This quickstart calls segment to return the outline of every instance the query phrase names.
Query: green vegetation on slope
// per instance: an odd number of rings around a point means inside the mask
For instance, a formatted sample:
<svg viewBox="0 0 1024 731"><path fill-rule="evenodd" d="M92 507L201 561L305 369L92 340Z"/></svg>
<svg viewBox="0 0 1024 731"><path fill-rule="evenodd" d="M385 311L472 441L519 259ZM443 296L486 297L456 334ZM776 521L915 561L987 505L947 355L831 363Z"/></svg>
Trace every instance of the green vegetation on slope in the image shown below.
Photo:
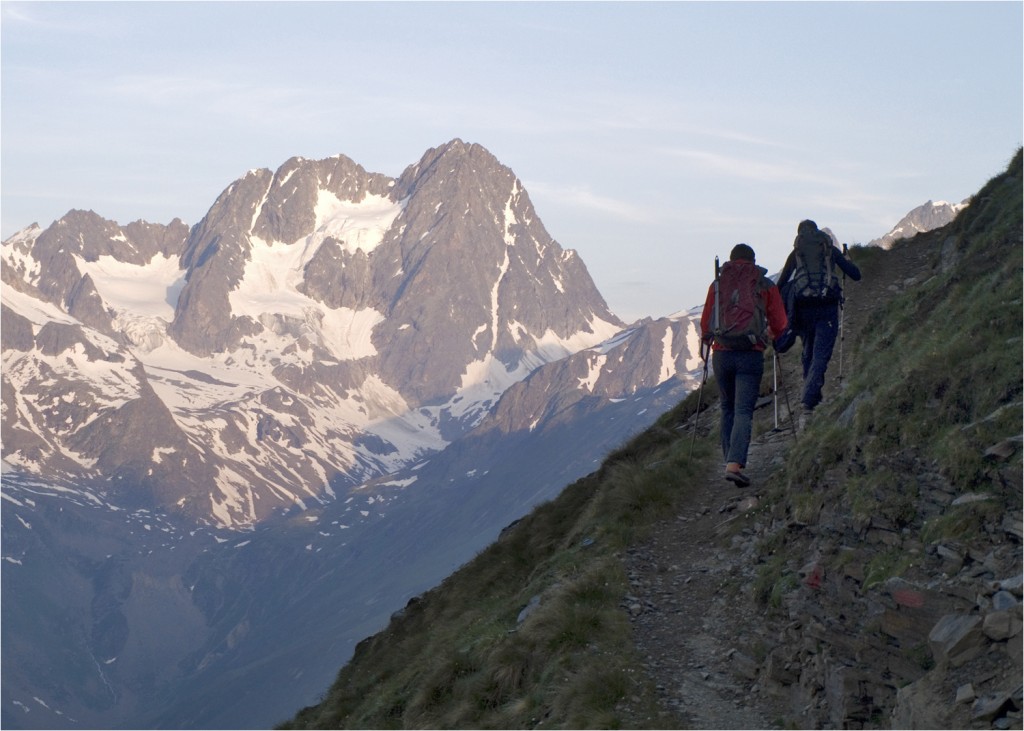
<svg viewBox="0 0 1024 731"><path fill-rule="evenodd" d="M624 725L617 707L627 695L653 707L653 694L633 672L637 665L628 617L618 606L629 587L617 552L643 537L649 526L671 508L688 475L703 471L709 458L706 446L689 455L689 445L672 428L695 410L696 394L662 417L658 424L607 458L601 470L570 485L559 496L504 530L500 538L435 589L411 601L382 632L362 642L320 705L305 709L284 728L388 727L491 728L554 726L614 728Z"/></svg>
<svg viewBox="0 0 1024 731"><path fill-rule="evenodd" d="M599 471L567 487L562 494L505 530L500 538L440 585L407 605L382 632L362 642L320 704L303 710L282 728L590 728L653 727L657 692L641 671L627 615L620 605L629 588L619 555L668 515L716 457L716 436L698 440L691 459L689 432L676 429L696 411L696 392L660 419L657 424L608 457ZM945 267L875 310L856 344L857 371L791 451L768 510L812 520L830 499L853 519L885 519L896 527L923 522L915 507L916 464L928 459L960 490L990 491L1020 506L1021 452L997 467L983 457L986 447L1020 433L1022 300L1021 157L1019 150L1006 174L992 180L953 224L943 230ZM764 548L764 577L750 591L769 606L794 582L784 540ZM965 535L1000 501L972 503L927 520L920 532L931 535ZM879 551L867 562L865 584L899 574L908 567L897 552ZM886 267L893 253L863 247L854 253L866 280ZM704 404L715 401L711 383L703 391Z"/></svg>
<svg viewBox="0 0 1024 731"><path fill-rule="evenodd" d="M791 454L781 481L787 493L802 492L827 480L828 471L838 465L858 474L846 480L842 501L856 517L883 516L899 529L915 519L915 477L907 471L911 457L935 464L945 479L964 490L1016 494L1019 488L1007 475L1019 474L1020 451L1012 464L997 467L984 456L987 449L1004 439L1020 435L1022 406L1022 205L1021 154L1019 150L1006 173L991 180L950 226L924 236L939 237L936 273L874 311L862 330L855 354L860 367L851 375L846 389L826 408L826 417ZM864 248L854 252L866 280L878 275L891 256L890 252ZM902 241L896 247L914 246L916 241Z"/></svg>

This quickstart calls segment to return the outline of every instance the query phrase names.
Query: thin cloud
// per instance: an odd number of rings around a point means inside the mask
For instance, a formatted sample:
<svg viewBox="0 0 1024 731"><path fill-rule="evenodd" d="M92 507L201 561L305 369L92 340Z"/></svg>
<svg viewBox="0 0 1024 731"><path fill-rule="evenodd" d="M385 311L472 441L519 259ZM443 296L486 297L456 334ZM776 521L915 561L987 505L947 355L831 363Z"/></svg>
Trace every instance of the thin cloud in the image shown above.
<svg viewBox="0 0 1024 731"><path fill-rule="evenodd" d="M597 194L588 188L580 186L562 186L540 182L524 183L532 196L536 194L547 198L551 201L569 207L578 208L605 214L611 217L633 222L648 221L652 218L652 212L644 206L619 199Z"/></svg>
<svg viewBox="0 0 1024 731"><path fill-rule="evenodd" d="M5 2L0 7L0 17L4 23L8 23L13 22L17 23L36 24L39 22L37 17L28 11L25 3Z"/></svg>
<svg viewBox="0 0 1024 731"><path fill-rule="evenodd" d="M91 19L88 15L76 14L73 20L68 18L65 8L76 4L64 3L18 2L10 0L4 0L0 5L0 15L6 36L21 30L42 31L73 35L86 34L107 36L120 24L118 20L109 16L98 19Z"/></svg>
<svg viewBox="0 0 1024 731"><path fill-rule="evenodd" d="M747 157L740 157L699 150L674 148L663 150L664 154L693 162L701 169L708 172L751 181L772 184L783 182L788 183L804 183L834 186L841 182L834 178L823 175L816 171L809 171L790 164L784 164L761 161Z"/></svg>

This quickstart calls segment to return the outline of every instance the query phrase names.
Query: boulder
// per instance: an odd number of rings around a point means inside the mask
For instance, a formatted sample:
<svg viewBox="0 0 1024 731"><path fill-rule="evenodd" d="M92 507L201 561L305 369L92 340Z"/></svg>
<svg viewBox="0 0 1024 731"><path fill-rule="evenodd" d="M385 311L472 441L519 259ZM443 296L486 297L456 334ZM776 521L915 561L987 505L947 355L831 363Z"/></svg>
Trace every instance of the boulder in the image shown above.
<svg viewBox="0 0 1024 731"><path fill-rule="evenodd" d="M955 699L956 704L960 704L975 701L976 695L972 683L967 683L958 687Z"/></svg>
<svg viewBox="0 0 1024 731"><path fill-rule="evenodd" d="M756 679L758 672L758 665L757 661L741 652L733 650L728 653L732 664L732 669L735 675L751 680Z"/></svg>
<svg viewBox="0 0 1024 731"><path fill-rule="evenodd" d="M1012 593L1004 590L1000 590L993 595L992 600L992 606L995 611L1003 611L1010 610L1018 606L1019 603Z"/></svg>
<svg viewBox="0 0 1024 731"><path fill-rule="evenodd" d="M937 688L941 685L939 676L933 672L915 682L901 688L897 691L895 704L891 716L890 727L896 729L932 729L949 728L947 711L948 699L943 696Z"/></svg>
<svg viewBox="0 0 1024 731"><path fill-rule="evenodd" d="M830 719L835 728L852 728L851 722L862 723L870 719L875 708L875 703L865 687L868 679L864 672L851 667L842 666L832 668L826 679L825 691L828 702Z"/></svg>
<svg viewBox="0 0 1024 731"><path fill-rule="evenodd" d="M994 641L1003 641L1021 633L1021 622L1014 617L1010 611L994 611L986 615L983 621L982 630L985 636Z"/></svg>
<svg viewBox="0 0 1024 731"><path fill-rule="evenodd" d="M995 582L995 588L1007 591L1020 598L1024 592L1024 574L1020 574L1014 577Z"/></svg>
<svg viewBox="0 0 1024 731"><path fill-rule="evenodd" d="M982 617L975 615L950 614L942 617L929 633L928 640L935 661L938 665L947 662L955 666L961 665L980 653L985 642L981 629Z"/></svg>
<svg viewBox="0 0 1024 731"><path fill-rule="evenodd" d="M798 680L798 672L793 669L799 668L799 664L792 662L791 653L780 647L772 651L765 660L764 669L764 675L768 681L785 686L791 685Z"/></svg>
<svg viewBox="0 0 1024 731"><path fill-rule="evenodd" d="M1005 691L987 695L980 698L976 699L972 707L971 715L973 720L978 721L990 721L1000 716L1004 715L1006 711L1012 708L1011 694Z"/></svg>

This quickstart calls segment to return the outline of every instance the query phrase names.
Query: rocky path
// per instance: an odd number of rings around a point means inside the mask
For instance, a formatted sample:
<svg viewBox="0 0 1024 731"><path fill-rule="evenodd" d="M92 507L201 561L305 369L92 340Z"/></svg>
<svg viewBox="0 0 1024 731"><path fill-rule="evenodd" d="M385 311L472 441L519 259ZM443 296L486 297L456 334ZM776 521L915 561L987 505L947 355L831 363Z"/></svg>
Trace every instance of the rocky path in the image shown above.
<svg viewBox="0 0 1024 731"><path fill-rule="evenodd" d="M796 439L790 430L784 390L780 387L778 415L783 432L778 430L771 402L757 410L747 472L753 485L741 490L724 480L718 463L700 481L698 487L686 496L676 516L654 531L652 540L631 550L625 560L632 591L626 599L640 656L645 657L645 670L656 680L663 714L658 724L667 727L710 729L748 729L791 728L800 724L801 710L790 708L787 700L764 692L757 671L764 661L760 638L767 629L763 612L750 597L758 573L757 537L764 532L758 521L767 520L760 510L775 471ZM931 274L929 252L908 247L891 257L899 263L877 278L848 284L844 323L847 334L843 347L837 341L826 387L825 398L846 384L839 379L840 347L846 375L856 367L851 354L852 339L860 336L872 307ZM792 405L798 409L801 380L798 343L782 360L781 376ZM702 428L717 434L718 416L714 409L702 413Z"/></svg>
<svg viewBox="0 0 1024 731"><path fill-rule="evenodd" d="M665 715L662 719L668 727L707 729L752 729L781 727L784 723L784 708L778 700L762 695L754 679L759 659L748 656L751 639L746 630L761 624L760 609L747 600L736 600L733 589L747 585L755 579L755 525L743 526L746 521L754 521L773 468L777 467L793 437L789 432L766 432L752 442L747 473L754 484L742 490L725 481L717 470L702 481L698 490L689 494L674 520L665 524L650 542L631 551L626 562L632 591L628 601L638 647L646 661L645 668L656 680Z"/></svg>

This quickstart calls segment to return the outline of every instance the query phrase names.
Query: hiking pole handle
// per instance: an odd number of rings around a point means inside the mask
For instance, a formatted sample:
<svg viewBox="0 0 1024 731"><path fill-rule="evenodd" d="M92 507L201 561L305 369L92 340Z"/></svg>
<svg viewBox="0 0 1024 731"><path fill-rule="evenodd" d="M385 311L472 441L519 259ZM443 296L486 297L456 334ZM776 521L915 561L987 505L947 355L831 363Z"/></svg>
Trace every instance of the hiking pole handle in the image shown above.
<svg viewBox="0 0 1024 731"><path fill-rule="evenodd" d="M842 311L845 297L846 272L844 268L843 273L843 290L840 295L840 308ZM847 243L843 243L842 251L844 258L849 259L849 251Z"/></svg>

